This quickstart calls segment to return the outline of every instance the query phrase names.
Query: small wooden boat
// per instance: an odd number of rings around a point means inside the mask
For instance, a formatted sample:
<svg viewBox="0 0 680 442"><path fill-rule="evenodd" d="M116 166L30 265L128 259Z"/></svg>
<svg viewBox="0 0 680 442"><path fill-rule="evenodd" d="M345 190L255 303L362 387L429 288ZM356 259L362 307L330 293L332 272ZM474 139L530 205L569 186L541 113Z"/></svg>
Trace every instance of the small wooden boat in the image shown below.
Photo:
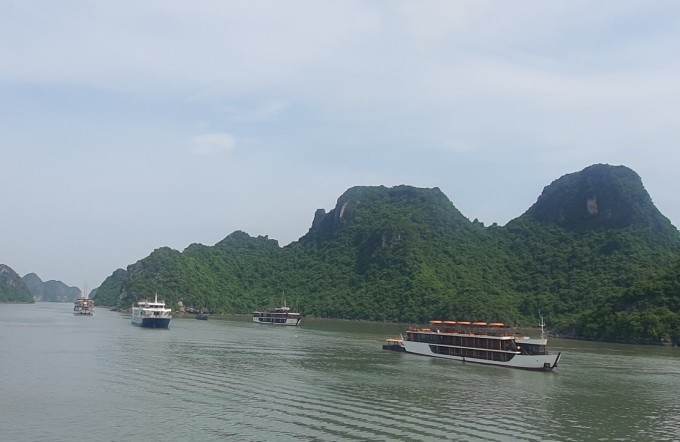
<svg viewBox="0 0 680 442"><path fill-rule="evenodd" d="M404 347L403 346L402 339L398 338L388 338L387 340L386 338L386 343L382 345L383 350L385 350L401 352L405 351Z"/></svg>

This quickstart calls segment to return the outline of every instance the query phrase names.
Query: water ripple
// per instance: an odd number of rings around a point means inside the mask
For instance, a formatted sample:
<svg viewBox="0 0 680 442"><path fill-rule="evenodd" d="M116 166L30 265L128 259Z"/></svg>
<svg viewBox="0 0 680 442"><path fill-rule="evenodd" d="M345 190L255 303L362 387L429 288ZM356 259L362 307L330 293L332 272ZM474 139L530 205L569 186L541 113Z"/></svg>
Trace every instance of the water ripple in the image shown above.
<svg viewBox="0 0 680 442"><path fill-rule="evenodd" d="M439 441L446 440L489 441L674 440L680 432L679 353L667 350L554 340L554 350L566 353L559 369L551 373L538 373L432 359L380 350L381 340L394 332L374 324L308 322L309 327L283 328L254 325L243 319L199 321L174 318L170 330L144 330L129 325L129 316L100 310L87 321L57 309L57 304L32 311L39 316L27 321L7 320L31 311L29 306L17 307L5 318L0 310L0 393L0 426L5 441L147 440L258 441L264 440L317 441ZM24 379L32 380L28 389L20 385ZM84 415L89 429L81 430Z"/></svg>

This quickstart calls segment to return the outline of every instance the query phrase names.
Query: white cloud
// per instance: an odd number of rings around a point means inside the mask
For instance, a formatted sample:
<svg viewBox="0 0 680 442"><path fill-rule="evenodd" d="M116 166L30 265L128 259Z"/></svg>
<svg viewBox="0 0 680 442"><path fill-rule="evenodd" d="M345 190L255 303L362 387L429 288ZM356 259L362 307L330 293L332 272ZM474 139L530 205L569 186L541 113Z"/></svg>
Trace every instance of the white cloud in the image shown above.
<svg viewBox="0 0 680 442"><path fill-rule="evenodd" d="M191 148L192 152L199 155L215 155L227 152L232 150L235 148L236 142L234 136L226 133L214 133L210 134L206 134L195 137L192 141Z"/></svg>
<svg viewBox="0 0 680 442"><path fill-rule="evenodd" d="M230 105L224 106L224 111L232 120L239 122L247 122L251 123L256 122L263 122L272 120L276 118L288 109L288 104L282 101L271 100L266 102L249 107L238 107Z"/></svg>

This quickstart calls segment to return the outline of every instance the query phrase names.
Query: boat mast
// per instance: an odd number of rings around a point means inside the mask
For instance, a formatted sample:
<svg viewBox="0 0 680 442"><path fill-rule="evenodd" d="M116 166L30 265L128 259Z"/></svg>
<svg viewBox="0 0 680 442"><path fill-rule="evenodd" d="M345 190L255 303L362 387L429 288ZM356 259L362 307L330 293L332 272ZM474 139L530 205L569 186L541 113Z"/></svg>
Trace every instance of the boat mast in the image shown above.
<svg viewBox="0 0 680 442"><path fill-rule="evenodd" d="M544 328L545 326L544 319L539 310L539 314L540 320L539 326L541 327L541 338L544 339L545 337L545 333Z"/></svg>

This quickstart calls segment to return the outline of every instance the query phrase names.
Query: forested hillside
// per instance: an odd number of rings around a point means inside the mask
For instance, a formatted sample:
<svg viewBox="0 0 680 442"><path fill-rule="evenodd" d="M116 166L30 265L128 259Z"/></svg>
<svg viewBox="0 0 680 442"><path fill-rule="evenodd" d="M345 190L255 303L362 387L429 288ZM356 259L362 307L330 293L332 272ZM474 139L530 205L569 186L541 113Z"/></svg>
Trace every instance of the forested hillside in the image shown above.
<svg viewBox="0 0 680 442"><path fill-rule="evenodd" d="M243 232L234 232L212 247L194 243L182 252L162 247L125 270L119 269L97 289L97 304L129 308L135 299L153 296L157 292L176 309L178 304L218 312L243 313L278 305L285 300L306 315L333 318L416 322L436 319L501 321L517 325L537 324L539 311L557 331L574 337L632 342L662 342L680 338L679 321L680 233L654 206L637 173L623 166L595 165L560 178L547 186L531 209L502 228L469 221L440 190L409 187L356 187L344 192L331 212L317 211L308 234L285 247L266 237L253 238Z"/></svg>
<svg viewBox="0 0 680 442"><path fill-rule="evenodd" d="M15 271L5 264L0 264L0 303L33 303L34 301L30 292L19 275Z"/></svg>

